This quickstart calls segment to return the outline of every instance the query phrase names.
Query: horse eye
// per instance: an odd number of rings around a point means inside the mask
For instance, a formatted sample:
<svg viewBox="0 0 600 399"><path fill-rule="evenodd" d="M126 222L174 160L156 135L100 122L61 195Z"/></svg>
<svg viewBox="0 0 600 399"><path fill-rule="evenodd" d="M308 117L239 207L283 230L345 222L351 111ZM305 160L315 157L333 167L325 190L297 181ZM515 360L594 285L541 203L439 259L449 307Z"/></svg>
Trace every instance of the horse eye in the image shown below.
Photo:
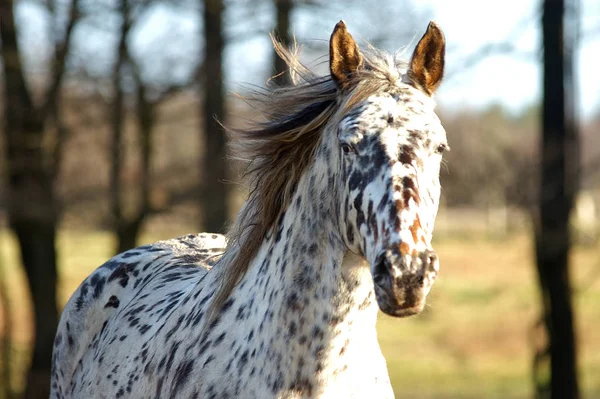
<svg viewBox="0 0 600 399"><path fill-rule="evenodd" d="M342 151L346 154L348 154L356 151L354 149L350 144L346 143L342 143L341 148L342 146Z"/></svg>
<svg viewBox="0 0 600 399"><path fill-rule="evenodd" d="M437 147L436 152L439 154L441 154L446 151L450 149L448 145L446 144L441 144Z"/></svg>

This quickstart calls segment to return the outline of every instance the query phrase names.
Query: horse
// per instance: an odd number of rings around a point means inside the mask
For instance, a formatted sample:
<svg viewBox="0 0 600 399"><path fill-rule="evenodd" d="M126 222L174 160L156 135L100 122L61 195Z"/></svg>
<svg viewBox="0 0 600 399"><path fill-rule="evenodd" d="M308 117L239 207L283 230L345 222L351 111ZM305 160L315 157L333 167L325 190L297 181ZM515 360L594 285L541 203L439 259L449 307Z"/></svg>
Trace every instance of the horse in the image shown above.
<svg viewBox="0 0 600 399"><path fill-rule="evenodd" d="M431 21L408 61L369 46L361 50L341 20L335 27L329 42L329 75L319 77L299 62L297 54L275 42L276 49L290 67L293 84L257 90L251 98L263 111L265 120L245 129L229 129L232 145L238 157L247 160L249 195L226 237L212 234L189 235L129 250L112 258L86 278L67 303L60 320L53 348L51 398L393 398L394 394L375 330L378 311L400 318L420 313L439 270L439 260L431 244L440 195L439 175L443 152L448 149L446 134L435 112L434 94L444 76L445 38L440 28Z"/></svg>

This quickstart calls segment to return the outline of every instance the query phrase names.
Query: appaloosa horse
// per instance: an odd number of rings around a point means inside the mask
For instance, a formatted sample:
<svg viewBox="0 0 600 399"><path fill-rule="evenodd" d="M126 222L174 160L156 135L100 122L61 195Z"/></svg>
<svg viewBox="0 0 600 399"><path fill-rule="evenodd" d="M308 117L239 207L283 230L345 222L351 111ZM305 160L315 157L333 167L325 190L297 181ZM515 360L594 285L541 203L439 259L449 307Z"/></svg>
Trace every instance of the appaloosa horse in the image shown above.
<svg viewBox="0 0 600 399"><path fill-rule="evenodd" d="M275 44L293 72L295 84L258 93L254 99L260 101L267 120L248 130L231 131L238 155L249 161L250 194L227 238L211 234L192 235L141 247L114 257L90 275L72 296L62 315L55 342L51 388L53 398L325 398L389 398L394 396L375 330L377 309L400 318L421 312L440 265L430 243L440 195L439 173L443 150L448 148L445 132L434 112L433 94L443 77L445 42L441 29L431 22L408 62L370 48L362 52L340 21L330 39L330 75L315 77L289 52Z"/></svg>

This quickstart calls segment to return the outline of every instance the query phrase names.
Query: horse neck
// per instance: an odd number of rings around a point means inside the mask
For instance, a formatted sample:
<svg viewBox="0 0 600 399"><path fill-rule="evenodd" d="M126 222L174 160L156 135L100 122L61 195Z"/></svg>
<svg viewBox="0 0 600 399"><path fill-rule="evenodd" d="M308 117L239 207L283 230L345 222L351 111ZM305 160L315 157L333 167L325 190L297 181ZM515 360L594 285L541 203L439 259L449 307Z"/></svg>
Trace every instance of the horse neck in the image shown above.
<svg viewBox="0 0 600 399"><path fill-rule="evenodd" d="M374 357L378 354L375 328L377 308L370 271L362 259L347 252L341 239L335 216L337 212L331 186L332 181L316 164L301 180L288 208L278 223L266 237L248 272L233 293L236 301L245 299L248 309L244 330L249 331L254 328L263 341L269 343L270 355L283 354L287 367L297 367L294 373L304 374L311 380L321 375L331 375L347 369L352 362L351 356L364 356L364 351L372 350ZM284 365L269 363L266 367L272 366L276 369Z"/></svg>

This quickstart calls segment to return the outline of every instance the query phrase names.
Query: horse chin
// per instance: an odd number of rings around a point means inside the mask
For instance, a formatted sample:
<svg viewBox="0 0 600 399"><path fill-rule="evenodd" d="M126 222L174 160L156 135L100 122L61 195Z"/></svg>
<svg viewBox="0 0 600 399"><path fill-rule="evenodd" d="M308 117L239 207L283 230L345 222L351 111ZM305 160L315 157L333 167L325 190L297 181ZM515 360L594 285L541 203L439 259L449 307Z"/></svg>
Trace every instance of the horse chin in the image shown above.
<svg viewBox="0 0 600 399"><path fill-rule="evenodd" d="M391 295L376 287L375 291L378 304L381 311L389 316L401 318L407 317L421 313L425 307L427 290L423 287L419 287L393 292Z"/></svg>
<svg viewBox="0 0 600 399"><path fill-rule="evenodd" d="M391 307L387 304L383 305L379 303L380 310L384 313L390 316L395 317L402 318L412 316L421 313L424 308L425 304L425 299L420 304L410 307Z"/></svg>

